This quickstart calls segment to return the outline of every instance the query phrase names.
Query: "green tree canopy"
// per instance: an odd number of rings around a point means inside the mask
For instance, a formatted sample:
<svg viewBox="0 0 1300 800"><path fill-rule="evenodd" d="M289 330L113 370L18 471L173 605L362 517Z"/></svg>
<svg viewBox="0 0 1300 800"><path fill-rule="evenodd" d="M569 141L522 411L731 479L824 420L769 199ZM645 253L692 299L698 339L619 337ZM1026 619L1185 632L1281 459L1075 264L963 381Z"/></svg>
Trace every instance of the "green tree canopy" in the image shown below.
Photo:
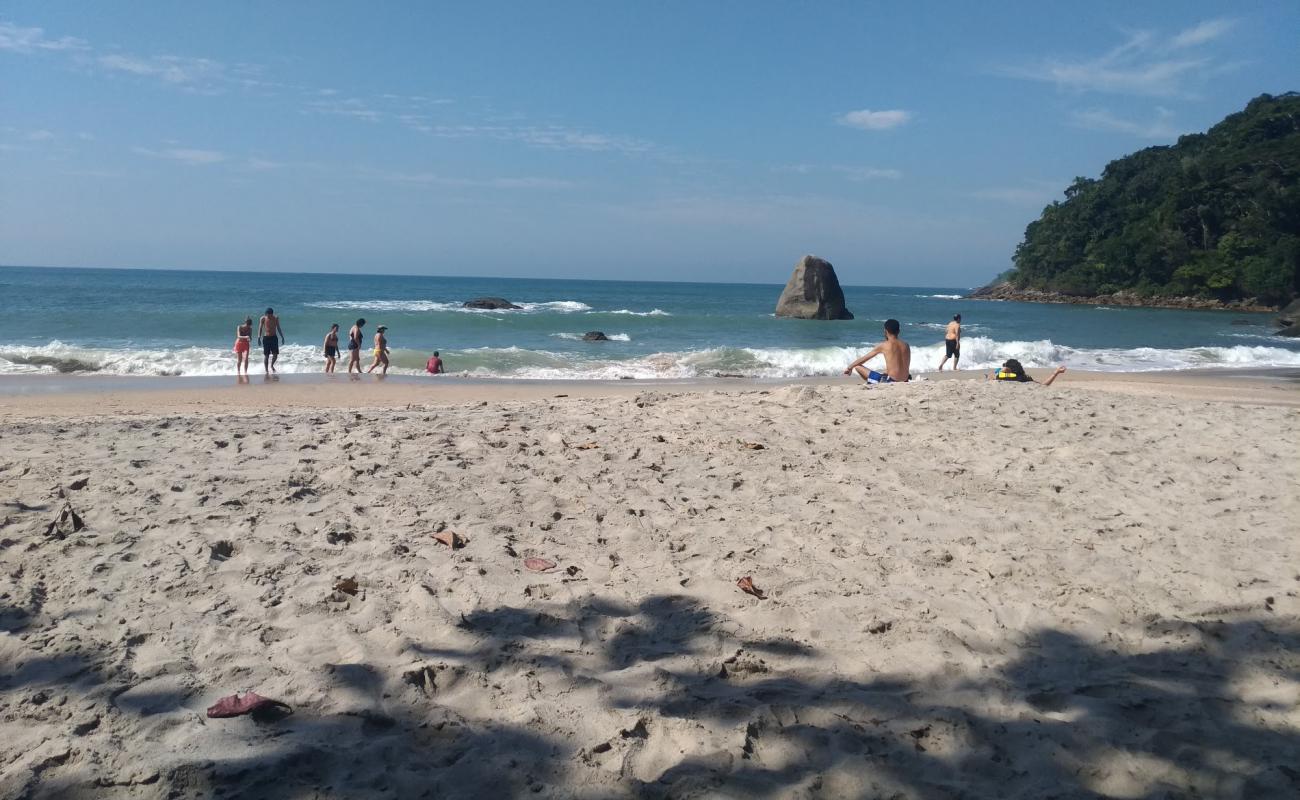
<svg viewBox="0 0 1300 800"><path fill-rule="evenodd" d="M1051 203L1027 228L1023 242L1016 249L1010 282L1016 287L1088 296L1126 290L1153 297L1198 296L1222 300L1255 299L1265 303L1283 303L1300 291L1300 95L1293 92L1278 96L1262 95L1203 134L1185 135L1173 146L1150 147L1109 163L1098 180L1078 176L1065 191L1065 201Z"/></svg>

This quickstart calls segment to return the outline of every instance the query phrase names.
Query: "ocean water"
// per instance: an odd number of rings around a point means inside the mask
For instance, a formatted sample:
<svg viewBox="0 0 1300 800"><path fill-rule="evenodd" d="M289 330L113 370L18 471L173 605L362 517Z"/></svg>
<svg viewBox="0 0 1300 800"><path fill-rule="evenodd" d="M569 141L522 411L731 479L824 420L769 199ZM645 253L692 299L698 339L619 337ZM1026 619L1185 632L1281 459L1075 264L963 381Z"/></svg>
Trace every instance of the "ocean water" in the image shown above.
<svg viewBox="0 0 1300 800"><path fill-rule="evenodd" d="M234 372L233 333L246 314L256 320L268 305L281 315L287 342L281 347L280 372L320 371L323 337L333 321L345 331L359 316L366 319L367 346L378 323L387 325L395 372L419 373L432 350L439 349L451 374L528 379L690 378L729 375L792 377L836 374L879 338L884 319L898 318L913 349L913 372L934 369L942 358L943 327L955 312L964 314L963 368L989 368L1012 356L1035 368L1063 364L1076 369L1135 371L1199 368L1300 367L1300 341L1272 337L1272 316L1237 312L1115 308L961 300L965 287L845 287L846 300L857 319L838 323L780 319L772 315L781 285L642 282L0 267L0 373L50 373L144 375L216 375ZM471 311L460 304L478 296L502 296L524 307L517 311ZM580 336L591 330L605 331L612 341L587 343ZM261 370L260 348L254 346L251 371Z"/></svg>

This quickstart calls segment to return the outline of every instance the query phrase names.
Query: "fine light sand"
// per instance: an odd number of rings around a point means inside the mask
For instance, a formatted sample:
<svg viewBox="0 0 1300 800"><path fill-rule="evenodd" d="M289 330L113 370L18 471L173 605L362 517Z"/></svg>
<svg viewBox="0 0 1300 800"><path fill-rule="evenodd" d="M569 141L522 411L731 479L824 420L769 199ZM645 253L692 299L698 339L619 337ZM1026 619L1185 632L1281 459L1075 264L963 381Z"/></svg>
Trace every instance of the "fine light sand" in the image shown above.
<svg viewBox="0 0 1300 800"><path fill-rule="evenodd" d="M391 383L369 409L328 408L319 389L260 396L271 409L208 394L5 397L0 414L0 797L1183 797L1290 797L1300 793L1300 497L1300 427L1293 388L1265 385L1218 403L1199 398L1211 390L1062 382L1050 388L952 380L870 389L843 383L740 388L478 389L437 396ZM205 708L236 690L253 690L293 706L287 718L206 719ZM468 540L454 552L432 538L445 529ZM557 562L547 574L525 569L529 556ZM758 600L735 585L744 575L768 595Z"/></svg>

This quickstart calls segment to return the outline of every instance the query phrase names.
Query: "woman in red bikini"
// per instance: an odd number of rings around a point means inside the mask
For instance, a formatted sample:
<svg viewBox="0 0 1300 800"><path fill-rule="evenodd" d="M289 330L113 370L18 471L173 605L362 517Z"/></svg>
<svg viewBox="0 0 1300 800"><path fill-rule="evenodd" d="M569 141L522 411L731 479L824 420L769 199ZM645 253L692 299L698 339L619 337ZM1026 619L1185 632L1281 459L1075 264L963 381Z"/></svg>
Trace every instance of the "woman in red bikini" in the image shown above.
<svg viewBox="0 0 1300 800"><path fill-rule="evenodd" d="M252 328L251 317L246 317L243 323L236 328L236 339L233 350L237 358L237 373L247 375Z"/></svg>

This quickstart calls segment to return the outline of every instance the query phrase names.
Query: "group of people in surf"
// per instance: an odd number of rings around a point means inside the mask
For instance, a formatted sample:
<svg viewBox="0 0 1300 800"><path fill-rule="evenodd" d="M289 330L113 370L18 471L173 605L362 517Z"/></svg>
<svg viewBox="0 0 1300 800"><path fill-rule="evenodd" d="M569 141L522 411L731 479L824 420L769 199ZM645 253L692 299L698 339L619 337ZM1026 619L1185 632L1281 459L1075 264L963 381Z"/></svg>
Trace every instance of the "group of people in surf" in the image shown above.
<svg viewBox="0 0 1300 800"><path fill-rule="evenodd" d="M884 322L885 340L846 367L844 371L845 376L855 373L868 384L881 384L905 382L912 379L910 346L900 338L901 323L891 318ZM957 371L960 355L961 333L961 314L956 314L946 327L945 336L945 355L937 370L942 372L949 360L953 361L952 370ZM1017 359L1007 359L1000 369L986 375L987 379L1016 382L1035 382ZM883 356L885 362L883 372L868 368L866 363L877 356ZM1051 385L1059 375L1066 371L1065 366L1059 366L1043 381L1043 385Z"/></svg>
<svg viewBox="0 0 1300 800"><path fill-rule="evenodd" d="M269 306L260 318L257 329L257 339L263 350L264 370L268 375L275 372L279 354L279 346L284 337L281 320ZM237 374L247 375L249 358L253 337L253 324L250 316L237 326L234 350L237 360ZM366 320L359 317L347 333L348 373L362 374L361 356ZM386 325L379 324L373 338L373 361L364 372L368 374L381 367L381 375L386 375L390 364ZM333 323L323 339L323 352L325 363L324 373L333 375L339 355L339 323ZM426 371L433 375L446 372L439 354L436 350L426 365Z"/></svg>

